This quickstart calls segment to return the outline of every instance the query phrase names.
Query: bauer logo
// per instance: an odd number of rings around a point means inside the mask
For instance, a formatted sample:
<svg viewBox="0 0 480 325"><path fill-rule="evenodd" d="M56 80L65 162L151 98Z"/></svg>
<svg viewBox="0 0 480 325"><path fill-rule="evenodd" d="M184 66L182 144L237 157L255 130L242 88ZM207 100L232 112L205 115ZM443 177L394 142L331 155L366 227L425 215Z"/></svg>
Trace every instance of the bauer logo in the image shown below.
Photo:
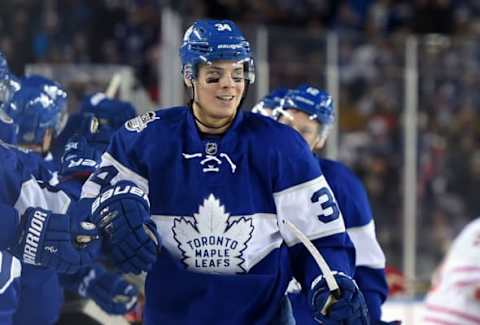
<svg viewBox="0 0 480 325"><path fill-rule="evenodd" d="M251 217L247 217L235 218L235 220L229 220L229 214L225 212L225 208L221 205L220 201L211 194L200 206L198 213L194 214L193 218L184 217L176 218L172 229L174 238L181 253L183 263L190 269L201 272L212 273L243 273L247 270L243 267L244 259L243 254L252 236L254 229Z"/></svg>
<svg viewBox="0 0 480 325"><path fill-rule="evenodd" d="M160 118L156 116L155 112L151 111L143 114L132 119L126 122L125 126L127 130L131 131L140 132L144 130L148 125L151 122Z"/></svg>

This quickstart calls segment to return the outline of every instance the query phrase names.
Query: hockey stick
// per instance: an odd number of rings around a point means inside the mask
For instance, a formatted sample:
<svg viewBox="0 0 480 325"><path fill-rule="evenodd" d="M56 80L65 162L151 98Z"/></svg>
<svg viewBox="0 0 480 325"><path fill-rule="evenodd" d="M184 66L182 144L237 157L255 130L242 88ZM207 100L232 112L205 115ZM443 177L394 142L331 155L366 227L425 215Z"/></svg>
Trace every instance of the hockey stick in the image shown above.
<svg viewBox="0 0 480 325"><path fill-rule="evenodd" d="M105 95L109 98L114 98L119 88L121 81L121 74L118 72L112 76L112 77L105 92Z"/></svg>
<svg viewBox="0 0 480 325"><path fill-rule="evenodd" d="M287 225L293 233L298 240L305 246L316 262L325 278L330 294L321 312L323 315L327 315L330 308L340 297L341 292L337 282L334 277L333 273L325 260L321 254L318 250L302 231L297 228L294 224L285 219L284 218L283 223Z"/></svg>

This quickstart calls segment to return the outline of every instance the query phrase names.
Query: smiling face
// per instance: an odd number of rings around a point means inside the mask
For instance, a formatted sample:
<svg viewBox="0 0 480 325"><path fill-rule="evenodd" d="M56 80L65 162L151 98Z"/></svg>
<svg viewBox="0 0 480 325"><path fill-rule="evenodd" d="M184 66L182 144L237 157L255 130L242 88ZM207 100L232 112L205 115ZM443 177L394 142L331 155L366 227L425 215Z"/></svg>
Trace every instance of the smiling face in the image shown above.
<svg viewBox="0 0 480 325"><path fill-rule="evenodd" d="M245 76L243 64L230 61L217 61L210 65L204 64L199 67L197 79L193 81L194 85L194 95L193 110L196 117L203 124L198 124L201 130L207 132L212 130L205 130L205 125L211 126L215 128L221 126L225 125L225 128L219 129L215 132L222 132L228 128L229 124L233 119L237 111L245 89Z"/></svg>

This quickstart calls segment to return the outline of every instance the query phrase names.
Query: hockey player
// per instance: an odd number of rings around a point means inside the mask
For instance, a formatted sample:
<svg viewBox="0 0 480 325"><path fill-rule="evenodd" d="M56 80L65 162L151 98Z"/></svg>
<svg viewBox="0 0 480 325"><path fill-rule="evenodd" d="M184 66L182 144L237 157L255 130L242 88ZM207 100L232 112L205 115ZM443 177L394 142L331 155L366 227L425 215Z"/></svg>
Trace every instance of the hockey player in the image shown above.
<svg viewBox="0 0 480 325"><path fill-rule="evenodd" d="M60 166L58 161L54 161L53 157L50 152L52 146L52 142L62 129L68 116L66 112L66 93L62 86L55 82L46 78L34 75L21 79L21 87L4 106L5 113L12 118L19 128L18 135L18 145L32 152L31 157L33 165L39 167L38 172L33 172L37 179L53 184L57 183L57 174Z"/></svg>
<svg viewBox="0 0 480 325"><path fill-rule="evenodd" d="M55 187L68 194L73 201L78 201L82 185L88 177L96 168L102 154L116 129L135 115L135 110L131 104L121 101L108 98L100 92L86 97L82 105L84 114L79 130L81 133L73 136L67 144L62 160L62 167L59 174L60 183ZM122 315L126 313L134 307L138 299L138 292L134 286L123 279L119 274L108 271L99 264L92 267L88 267L72 275L61 275L60 279L63 286L84 298L92 298L106 313ZM74 204L74 209L79 208ZM84 113L88 110L92 113Z"/></svg>
<svg viewBox="0 0 480 325"><path fill-rule="evenodd" d="M44 157L48 156L54 137L60 133L64 126L67 118L66 107L66 93L62 86L50 80L40 76L29 76L21 79L21 88L15 92L12 98L4 108L5 113L11 117L19 127L18 141L21 146L32 150L39 153Z"/></svg>
<svg viewBox="0 0 480 325"><path fill-rule="evenodd" d="M356 267L354 279L365 297L368 307L371 324L379 324L381 317L381 305L385 301L388 291L384 272L385 264L384 254L376 238L373 218L366 191L360 181L350 169L340 162L321 158L315 155L328 183L331 187L343 215L347 231L354 244L356 253ZM333 100L328 93L308 85L303 85L295 89L289 91L284 98L282 114L278 116L280 122L291 126L301 134L312 150L323 148L335 118L335 112ZM305 293L304 292L294 295L290 295L296 319L298 324L304 324L315 323L309 313Z"/></svg>
<svg viewBox="0 0 480 325"><path fill-rule="evenodd" d="M47 204L49 209L63 213L70 203L78 200L81 186L88 176L84 173L92 172L102 153L95 149L100 142L104 148L106 145L101 141L107 141L110 134L114 131L108 121L103 121L101 125L97 125L94 131L90 127L85 130L92 133L84 136L93 142L94 147L87 144L85 138L80 136L76 138L85 140L69 144L64 166L61 170L62 182L54 188L45 184L32 182L31 186L41 185L39 191L48 196ZM63 299L62 290L59 283L55 269L43 269L26 265L22 276L20 294L15 295L17 301L15 306L16 312L13 319L13 324L52 324L57 320ZM83 268L72 275L64 275L62 279L63 286L85 297L92 298L102 309L111 314L124 314L134 306L137 300L137 290L118 275L107 271L99 265L93 267ZM104 112L110 111L114 121L118 120L118 115L125 116L124 121L133 114L134 110L132 106L123 102L99 101L98 110ZM9 147L11 153L16 153L15 157L18 158L23 170L36 169L29 168L39 161L30 159L31 155L17 150L13 147ZM8 304L0 301L1 314L11 310ZM34 206L41 204L32 197L28 202ZM81 215L72 208L68 215ZM62 204L52 204L59 199ZM104 108L106 102L108 110ZM10 324L5 321L1 324ZM49 299L44 299L47 295ZM33 133L37 133L34 129Z"/></svg>
<svg viewBox="0 0 480 325"><path fill-rule="evenodd" d="M427 295L425 300L422 324L428 325L435 324L458 324L467 325L480 324L480 283L479 279L480 271L480 218L477 218L466 226L453 242L449 250L442 263L435 273L432 280L432 288Z"/></svg>
<svg viewBox="0 0 480 325"><path fill-rule="evenodd" d="M22 268L21 289L18 291L13 287L16 307L13 311L10 301L4 301L0 298L2 315L6 316L4 324L26 324L12 320L18 315L34 317L35 313L31 310L25 311L22 306L31 305L32 301L20 299L20 293L24 298L25 288L35 285L37 289L50 284L52 269L61 272L73 273L92 263L98 250L97 245L84 245L98 236L94 225L65 215L68 198L60 194L53 194L46 192L34 178L30 171L29 167L24 165L21 157L24 153L0 142L0 158L2 162L0 166L0 201L2 208L0 246L1 251L7 250L24 264ZM14 273L2 268L0 277L3 282L0 287L8 282ZM49 291L46 296L42 296L39 300L32 302L36 305L53 298L55 292ZM53 324L54 319L36 318L37 323L48 324ZM41 310L48 317L55 318L55 314L50 314L48 310ZM32 271L38 275L34 281L28 275ZM15 281L15 285L21 284Z"/></svg>
<svg viewBox="0 0 480 325"><path fill-rule="evenodd" d="M325 324L346 321L352 324L367 324L366 307L362 295L349 275L353 270L353 248L346 235L341 213L320 169L302 138L293 130L265 117L239 110L249 84L254 81L253 63L248 42L234 23L227 20L198 20L186 31L180 51L184 80L193 97L188 106L149 112L128 122L114 137L102 160L101 166L89 179L82 190L82 196L92 198L101 193L92 205L92 221L99 225L112 250L112 256L118 266L126 272L148 271L146 286L145 324L279 324L280 305L292 274L309 290L312 312L319 321ZM341 293L335 303L329 304L331 297L324 278L314 260L292 234L283 221L288 220L300 227L328 261L335 274ZM150 213L157 226L158 235L150 223ZM163 246L159 254L155 250L156 241Z"/></svg>
<svg viewBox="0 0 480 325"><path fill-rule="evenodd" d="M78 112L71 114L65 127L60 136L55 139L55 145L52 151L54 155L62 156L64 147L72 136L77 133L86 134L81 129L88 126L93 116L96 124L102 126L102 133L107 135L105 137L101 134L95 133L95 146L100 146L99 149L103 152L108 144L112 132L107 130L117 130L128 120L136 116L135 110L131 104L124 101L109 98L103 93L99 92L85 97L82 101ZM88 141L92 144L92 141Z"/></svg>

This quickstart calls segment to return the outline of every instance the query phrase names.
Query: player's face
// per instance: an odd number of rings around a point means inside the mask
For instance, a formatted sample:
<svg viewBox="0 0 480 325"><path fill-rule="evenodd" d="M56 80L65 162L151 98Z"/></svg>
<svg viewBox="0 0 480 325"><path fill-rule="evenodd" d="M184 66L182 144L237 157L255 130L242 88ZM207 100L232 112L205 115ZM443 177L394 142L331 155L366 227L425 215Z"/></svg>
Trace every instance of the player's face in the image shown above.
<svg viewBox="0 0 480 325"><path fill-rule="evenodd" d="M200 66L197 79L195 82L195 97L194 108L196 116L203 122L206 122L212 125L220 125L234 117L240 103L245 87L245 76L243 64L229 61L217 61L210 65L204 65Z"/></svg>
<svg viewBox="0 0 480 325"><path fill-rule="evenodd" d="M309 116L305 112L294 109L288 109L287 111L288 115L283 115L279 118L279 122L290 126L299 132L303 137L312 150L318 146L319 138L319 132L320 124L315 120L311 120Z"/></svg>

